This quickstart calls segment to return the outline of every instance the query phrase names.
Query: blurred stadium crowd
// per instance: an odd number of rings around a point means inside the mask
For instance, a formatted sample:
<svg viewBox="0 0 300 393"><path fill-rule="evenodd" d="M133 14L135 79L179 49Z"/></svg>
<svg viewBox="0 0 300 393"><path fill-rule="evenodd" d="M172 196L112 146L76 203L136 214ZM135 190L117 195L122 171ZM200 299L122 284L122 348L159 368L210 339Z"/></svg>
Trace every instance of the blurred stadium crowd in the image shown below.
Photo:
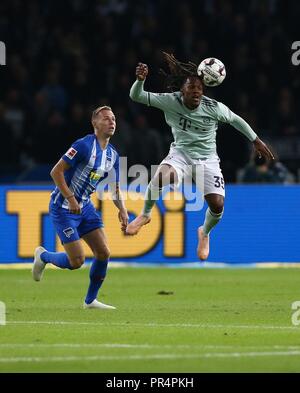
<svg viewBox="0 0 300 393"><path fill-rule="evenodd" d="M5 42L7 50L7 66L0 66L0 128L2 136L2 151L0 157L0 181L49 180L49 169L65 151L72 141L92 131L90 120L92 110L103 103L112 106L117 118L117 131L111 142L127 157L129 165L139 163L148 166L159 163L167 153L172 136L161 112L129 101L129 90L135 78L135 68L138 61L149 64L150 72L145 88L152 91L164 91L164 80L159 74L159 69L164 66L161 55L162 50L171 52L182 61L190 60L198 64L203 58L211 56L219 58L226 64L227 77L220 87L207 90L207 95L225 103L234 111L246 119L263 140L269 141L283 163L297 181L300 152L300 119L296 109L300 107L300 68L291 64L292 42L297 40L300 10L300 2L296 0L259 0L239 1L217 0L137 0L29 0L1 0L0 5L0 40ZM218 149L226 182L234 182L242 179L241 168L250 166L251 146L236 130L223 125L218 132ZM273 177L266 177L263 181L283 181Z"/></svg>

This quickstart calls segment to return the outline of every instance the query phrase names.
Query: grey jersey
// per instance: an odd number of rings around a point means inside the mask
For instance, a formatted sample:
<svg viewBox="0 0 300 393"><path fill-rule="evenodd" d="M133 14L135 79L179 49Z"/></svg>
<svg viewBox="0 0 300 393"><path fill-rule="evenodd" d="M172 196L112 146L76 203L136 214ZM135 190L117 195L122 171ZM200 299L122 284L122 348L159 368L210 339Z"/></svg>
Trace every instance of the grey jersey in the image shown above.
<svg viewBox="0 0 300 393"><path fill-rule="evenodd" d="M164 113L167 124L171 127L174 139L172 146L183 151L186 154L193 159L210 157L216 153L216 132L218 128L218 122L222 122L230 124L246 136L250 141L254 141L257 135L245 121L222 103L202 95L199 106L193 110L189 109L183 104L181 92L167 93L153 93L144 91L143 86L144 82L136 81L133 85L130 92L130 97L135 101L161 109Z"/></svg>

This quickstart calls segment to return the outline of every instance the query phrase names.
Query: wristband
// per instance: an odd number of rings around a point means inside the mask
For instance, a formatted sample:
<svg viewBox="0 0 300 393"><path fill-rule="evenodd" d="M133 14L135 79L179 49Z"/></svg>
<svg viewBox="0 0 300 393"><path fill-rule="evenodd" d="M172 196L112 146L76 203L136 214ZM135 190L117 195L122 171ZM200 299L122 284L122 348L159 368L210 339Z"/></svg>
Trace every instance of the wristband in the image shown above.
<svg viewBox="0 0 300 393"><path fill-rule="evenodd" d="M72 197L74 197L74 193L72 193L72 194L65 198L66 199L68 200Z"/></svg>

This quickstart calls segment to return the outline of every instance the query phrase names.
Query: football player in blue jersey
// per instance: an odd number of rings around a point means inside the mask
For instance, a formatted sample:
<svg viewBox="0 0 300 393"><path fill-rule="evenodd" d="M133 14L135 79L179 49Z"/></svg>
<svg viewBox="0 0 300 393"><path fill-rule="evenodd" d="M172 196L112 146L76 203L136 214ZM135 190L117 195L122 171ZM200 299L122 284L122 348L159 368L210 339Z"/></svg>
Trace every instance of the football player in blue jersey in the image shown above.
<svg viewBox="0 0 300 393"><path fill-rule="evenodd" d="M98 292L105 278L110 254L100 214L90 200L90 196L96 189L99 182L109 174L112 179L110 186L113 192L113 201L117 208L122 231L124 232L128 223L128 214L123 201L119 186L119 155L113 146L109 143L110 139L115 133L116 121L114 114L109 106L103 106L98 108L93 112L91 121L94 129L94 134L89 134L82 138L75 141L50 172L56 186L51 195L49 210L56 231L64 247L65 253L51 252L40 246L35 249L32 273L34 281L40 281L47 263L51 263L60 268L73 270L81 267L85 259L81 238L86 242L93 252L94 258L90 270L90 282L83 308L114 309L115 307L101 303L97 299Z"/></svg>

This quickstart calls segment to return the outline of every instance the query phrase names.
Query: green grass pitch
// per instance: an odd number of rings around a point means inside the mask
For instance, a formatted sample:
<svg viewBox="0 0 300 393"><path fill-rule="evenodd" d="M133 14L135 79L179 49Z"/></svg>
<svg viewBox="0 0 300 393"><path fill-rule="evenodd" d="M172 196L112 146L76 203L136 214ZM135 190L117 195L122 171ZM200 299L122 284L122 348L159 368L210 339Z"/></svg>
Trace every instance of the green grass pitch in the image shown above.
<svg viewBox="0 0 300 393"><path fill-rule="evenodd" d="M117 306L117 310L82 310L82 304L88 282L88 268L72 272L46 268L43 280L38 283L32 280L30 270L0 270L0 300L6 304L7 325L0 327L0 372L200 372L300 372L300 326L293 326L291 321L292 313L291 304L300 299L300 270L296 268L264 269L197 269L156 267L152 268L110 268L98 300Z"/></svg>

